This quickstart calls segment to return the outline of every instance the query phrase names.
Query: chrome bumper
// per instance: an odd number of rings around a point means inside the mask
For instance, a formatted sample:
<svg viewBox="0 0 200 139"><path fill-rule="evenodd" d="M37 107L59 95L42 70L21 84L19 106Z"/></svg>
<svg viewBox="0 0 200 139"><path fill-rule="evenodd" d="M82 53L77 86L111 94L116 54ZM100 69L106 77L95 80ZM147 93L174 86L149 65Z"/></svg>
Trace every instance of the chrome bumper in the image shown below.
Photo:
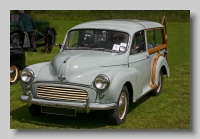
<svg viewBox="0 0 200 139"><path fill-rule="evenodd" d="M104 104L96 103L90 103L89 98L87 99L86 103L81 103L67 102L63 102L50 100L46 100L33 98L32 93L29 93L29 96L25 95L22 95L19 97L20 101L25 102L27 102L29 107L30 106L33 104L43 106L54 107L63 108L67 108L82 109L86 111L86 113L88 113L92 110L107 110L116 108L117 104L115 103Z"/></svg>

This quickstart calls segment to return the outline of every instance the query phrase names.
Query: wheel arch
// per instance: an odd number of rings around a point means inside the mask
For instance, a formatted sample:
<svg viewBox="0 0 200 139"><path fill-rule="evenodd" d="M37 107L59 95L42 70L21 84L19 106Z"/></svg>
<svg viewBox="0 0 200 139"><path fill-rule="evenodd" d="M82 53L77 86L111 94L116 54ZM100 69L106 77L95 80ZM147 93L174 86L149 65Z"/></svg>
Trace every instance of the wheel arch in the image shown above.
<svg viewBox="0 0 200 139"><path fill-rule="evenodd" d="M136 98L136 94L133 92L142 92L142 87L140 86L138 86L138 82L141 82L141 78L137 77L141 75L139 75L137 70L132 68L124 68L126 69L122 70L116 74L115 75L111 81L110 87L106 90L105 94L110 94L104 101L106 102L108 100L112 100L113 102L117 102L119 96L122 88L124 87L122 86L126 86L129 92L129 102L135 102ZM114 92L115 94L112 93L110 92Z"/></svg>
<svg viewBox="0 0 200 139"><path fill-rule="evenodd" d="M19 70L21 70L25 68L25 65L22 65L17 63L14 63L10 64L10 66L15 65L17 67L18 67Z"/></svg>
<svg viewBox="0 0 200 139"><path fill-rule="evenodd" d="M170 73L169 66L166 59L162 56L160 56L157 63L155 77L155 82L156 86L158 83L158 79L160 71L161 69L163 74L163 75L167 75L165 76L170 77Z"/></svg>
<svg viewBox="0 0 200 139"><path fill-rule="evenodd" d="M133 89L132 84L128 81L123 85L127 87L129 94L129 102L133 102ZM132 99L131 100L131 98L132 98Z"/></svg>
<svg viewBox="0 0 200 139"><path fill-rule="evenodd" d="M52 30L55 34L53 35L57 35L57 33L55 29L56 28L50 27L48 27L45 33L45 34L49 34L47 33Z"/></svg>
<svg viewBox="0 0 200 139"><path fill-rule="evenodd" d="M24 33L20 30L13 30L11 31L10 32L10 43L14 42L13 41L13 38L15 35L14 34L18 35L19 39L18 41L20 42L16 42L22 47L23 45L24 37ZM14 36L13 36L13 35L14 35Z"/></svg>
<svg viewBox="0 0 200 139"><path fill-rule="evenodd" d="M20 38L20 40L23 40L23 37L24 33L20 30L10 30L10 36L15 33L19 34Z"/></svg>

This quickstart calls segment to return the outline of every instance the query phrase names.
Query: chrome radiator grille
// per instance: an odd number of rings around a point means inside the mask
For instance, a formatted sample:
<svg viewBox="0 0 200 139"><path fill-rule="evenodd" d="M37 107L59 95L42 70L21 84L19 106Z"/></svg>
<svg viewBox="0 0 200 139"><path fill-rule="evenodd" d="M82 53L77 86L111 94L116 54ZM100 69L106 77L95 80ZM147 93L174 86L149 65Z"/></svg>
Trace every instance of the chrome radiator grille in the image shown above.
<svg viewBox="0 0 200 139"><path fill-rule="evenodd" d="M86 102L86 101L88 94L86 90L70 88L61 87L47 86L39 86L37 89L37 93L39 98L50 99L62 101L71 101Z"/></svg>

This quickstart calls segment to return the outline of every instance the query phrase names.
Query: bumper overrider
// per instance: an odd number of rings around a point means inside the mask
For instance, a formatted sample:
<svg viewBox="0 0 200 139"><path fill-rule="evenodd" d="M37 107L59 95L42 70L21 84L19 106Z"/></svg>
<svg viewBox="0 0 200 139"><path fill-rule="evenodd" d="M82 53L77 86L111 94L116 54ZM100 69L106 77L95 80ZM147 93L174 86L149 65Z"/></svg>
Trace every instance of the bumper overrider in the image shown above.
<svg viewBox="0 0 200 139"><path fill-rule="evenodd" d="M34 98L33 97L32 92L31 94L31 90L28 94L30 95L22 95L19 97L20 101L25 102L27 102L28 106L31 106L33 104L41 106L52 107L62 108L71 109L78 109L85 110L86 113L88 113L92 110L107 110L116 108L117 104L115 103L104 104L98 103L90 103L90 101L88 97L87 98L86 103L82 103L68 102L49 100Z"/></svg>

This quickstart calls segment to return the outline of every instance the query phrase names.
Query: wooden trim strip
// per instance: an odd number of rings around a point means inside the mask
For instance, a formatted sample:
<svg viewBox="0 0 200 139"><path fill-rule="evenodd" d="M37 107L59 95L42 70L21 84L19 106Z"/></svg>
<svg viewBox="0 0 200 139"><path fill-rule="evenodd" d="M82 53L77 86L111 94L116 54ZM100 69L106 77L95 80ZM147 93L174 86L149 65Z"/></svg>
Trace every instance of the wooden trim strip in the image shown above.
<svg viewBox="0 0 200 139"><path fill-rule="evenodd" d="M156 89L157 85L156 87L156 84L151 84L150 86L152 90Z"/></svg>
<svg viewBox="0 0 200 139"><path fill-rule="evenodd" d="M158 46L148 50L148 52L149 54L157 52L168 47L166 46L168 45L164 44L159 46Z"/></svg>
<svg viewBox="0 0 200 139"><path fill-rule="evenodd" d="M159 53L156 55L156 59L155 57L152 70L152 78L151 76L152 80L152 83L155 84L155 76L157 63L160 56L164 56L163 55Z"/></svg>
<svg viewBox="0 0 200 139"><path fill-rule="evenodd" d="M146 29L147 31L154 30L160 30L165 28L163 27L158 27L154 28L150 28Z"/></svg>

